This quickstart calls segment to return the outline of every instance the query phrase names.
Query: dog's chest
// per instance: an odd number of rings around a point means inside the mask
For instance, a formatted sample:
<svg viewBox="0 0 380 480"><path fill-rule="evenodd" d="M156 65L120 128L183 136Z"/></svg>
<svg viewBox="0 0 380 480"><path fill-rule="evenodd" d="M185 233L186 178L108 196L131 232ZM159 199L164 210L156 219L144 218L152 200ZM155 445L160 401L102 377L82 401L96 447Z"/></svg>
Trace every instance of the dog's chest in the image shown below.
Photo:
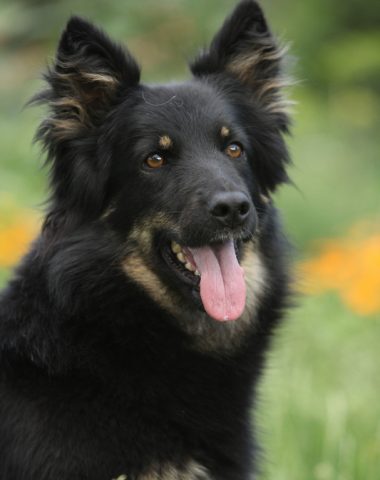
<svg viewBox="0 0 380 480"><path fill-rule="evenodd" d="M212 477L208 473L207 469L194 460L190 460L181 466L177 466L169 464L157 465L147 470L146 472L139 475L133 480L212 480ZM123 474L112 480L129 480L129 475Z"/></svg>

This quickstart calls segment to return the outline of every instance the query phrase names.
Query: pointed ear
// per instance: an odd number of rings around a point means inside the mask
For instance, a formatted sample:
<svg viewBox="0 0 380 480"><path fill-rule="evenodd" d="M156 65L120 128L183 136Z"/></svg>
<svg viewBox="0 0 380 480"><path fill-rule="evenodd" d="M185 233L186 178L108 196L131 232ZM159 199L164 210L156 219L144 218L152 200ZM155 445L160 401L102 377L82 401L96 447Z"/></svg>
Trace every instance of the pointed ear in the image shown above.
<svg viewBox="0 0 380 480"><path fill-rule="evenodd" d="M288 104L281 94L282 87L288 85L282 74L282 62L285 52L285 48L280 48L270 31L261 9L257 2L253 0L244 0L240 2L214 38L209 48L202 52L192 63L190 67L194 75L203 76L221 73L232 75L248 88L255 97L268 112L279 115L279 119L285 130L287 125L286 110Z"/></svg>
<svg viewBox="0 0 380 480"><path fill-rule="evenodd" d="M50 68L45 76L49 88L37 95L33 100L37 103L47 103L51 110L51 114L41 126L39 136L47 143L57 141L63 141L76 138L93 127L99 126L112 105L119 91L138 84L140 76L140 71L136 62L130 54L112 41L101 31L85 20L78 17L71 17L61 37L58 48L54 65Z"/></svg>
<svg viewBox="0 0 380 480"><path fill-rule="evenodd" d="M48 104L49 114L39 127L36 138L43 143L48 154L48 160L51 164L51 184L53 192L51 209L66 213L71 212L82 213L85 219L99 214L104 207L105 197L105 186L108 178L109 154L105 152L100 152L100 127L120 98L139 83L140 71L136 62L128 52L112 42L105 34L90 23L78 17L73 17L69 21L60 39L54 64L46 74L47 88L33 98L31 103Z"/></svg>

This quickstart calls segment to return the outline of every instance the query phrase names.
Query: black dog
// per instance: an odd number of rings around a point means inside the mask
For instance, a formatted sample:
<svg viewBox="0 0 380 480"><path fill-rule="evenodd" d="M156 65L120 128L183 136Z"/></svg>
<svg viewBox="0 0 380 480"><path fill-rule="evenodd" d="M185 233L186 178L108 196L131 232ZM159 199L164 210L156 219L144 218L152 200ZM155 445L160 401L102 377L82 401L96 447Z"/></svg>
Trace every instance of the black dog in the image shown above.
<svg viewBox="0 0 380 480"><path fill-rule="evenodd" d="M289 159L283 136L290 126L281 90L284 84L281 67L283 52L277 45L255 0L242 0L207 49L191 64L192 78L187 83L147 86L139 82L139 68L131 55L86 21L72 17L63 33L53 67L46 74L48 87L34 99L48 105L50 113L37 132L49 155L52 196L42 232L0 298L0 480L109 480L117 478L132 480L247 480L257 470L256 447L250 432L250 414L257 382L273 329L278 323L289 298L287 247L270 194L288 178L285 169Z"/></svg>

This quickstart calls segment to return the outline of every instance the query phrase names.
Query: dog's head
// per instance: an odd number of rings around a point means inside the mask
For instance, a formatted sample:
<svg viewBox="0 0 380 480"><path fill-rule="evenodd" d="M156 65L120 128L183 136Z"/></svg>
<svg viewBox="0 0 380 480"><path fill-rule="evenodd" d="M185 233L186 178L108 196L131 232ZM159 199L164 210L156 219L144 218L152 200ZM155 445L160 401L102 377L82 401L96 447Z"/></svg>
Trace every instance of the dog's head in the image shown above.
<svg viewBox="0 0 380 480"><path fill-rule="evenodd" d="M286 165L289 161L283 135L288 129L287 103L282 94L284 80L281 67L283 52L269 30L260 8L254 0L244 0L236 8L211 43L191 64L192 77L188 82L163 85L145 85L141 83L138 65L129 52L116 45L103 33L86 21L75 17L70 20L61 38L55 62L45 77L50 87L37 97L37 101L49 103L50 115L40 126L39 137L44 143L51 163L52 205L50 220L56 216L73 225L98 223L115 233L123 246L122 265L128 277L143 287L158 302L173 311L175 304L185 308L204 308L210 317L219 320L237 319L245 310L247 273L245 280L242 265L247 255L245 244L258 238L265 214L271 207L270 196L277 186L287 180Z"/></svg>

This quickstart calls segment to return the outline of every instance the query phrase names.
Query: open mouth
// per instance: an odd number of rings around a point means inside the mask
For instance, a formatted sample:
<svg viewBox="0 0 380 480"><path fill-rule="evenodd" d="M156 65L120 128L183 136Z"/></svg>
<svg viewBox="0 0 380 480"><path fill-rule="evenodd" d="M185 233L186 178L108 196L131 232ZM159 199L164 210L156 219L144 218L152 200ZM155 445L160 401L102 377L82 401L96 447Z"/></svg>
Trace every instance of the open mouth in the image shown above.
<svg viewBox="0 0 380 480"><path fill-rule="evenodd" d="M184 282L191 284L191 286L199 286L200 280L200 273L196 265L193 257L189 249L180 245L176 242L172 241L170 245L170 249L168 246L164 251L164 257L170 267L174 269L177 275L181 277Z"/></svg>
<svg viewBox="0 0 380 480"><path fill-rule="evenodd" d="M178 279L199 291L200 297L204 308L211 318L221 321L235 320L240 317L244 310L246 297L246 289L243 270L238 261L237 254L237 248L233 239L224 242L193 248L183 246L173 241L163 250L163 258L171 269L176 275Z"/></svg>

